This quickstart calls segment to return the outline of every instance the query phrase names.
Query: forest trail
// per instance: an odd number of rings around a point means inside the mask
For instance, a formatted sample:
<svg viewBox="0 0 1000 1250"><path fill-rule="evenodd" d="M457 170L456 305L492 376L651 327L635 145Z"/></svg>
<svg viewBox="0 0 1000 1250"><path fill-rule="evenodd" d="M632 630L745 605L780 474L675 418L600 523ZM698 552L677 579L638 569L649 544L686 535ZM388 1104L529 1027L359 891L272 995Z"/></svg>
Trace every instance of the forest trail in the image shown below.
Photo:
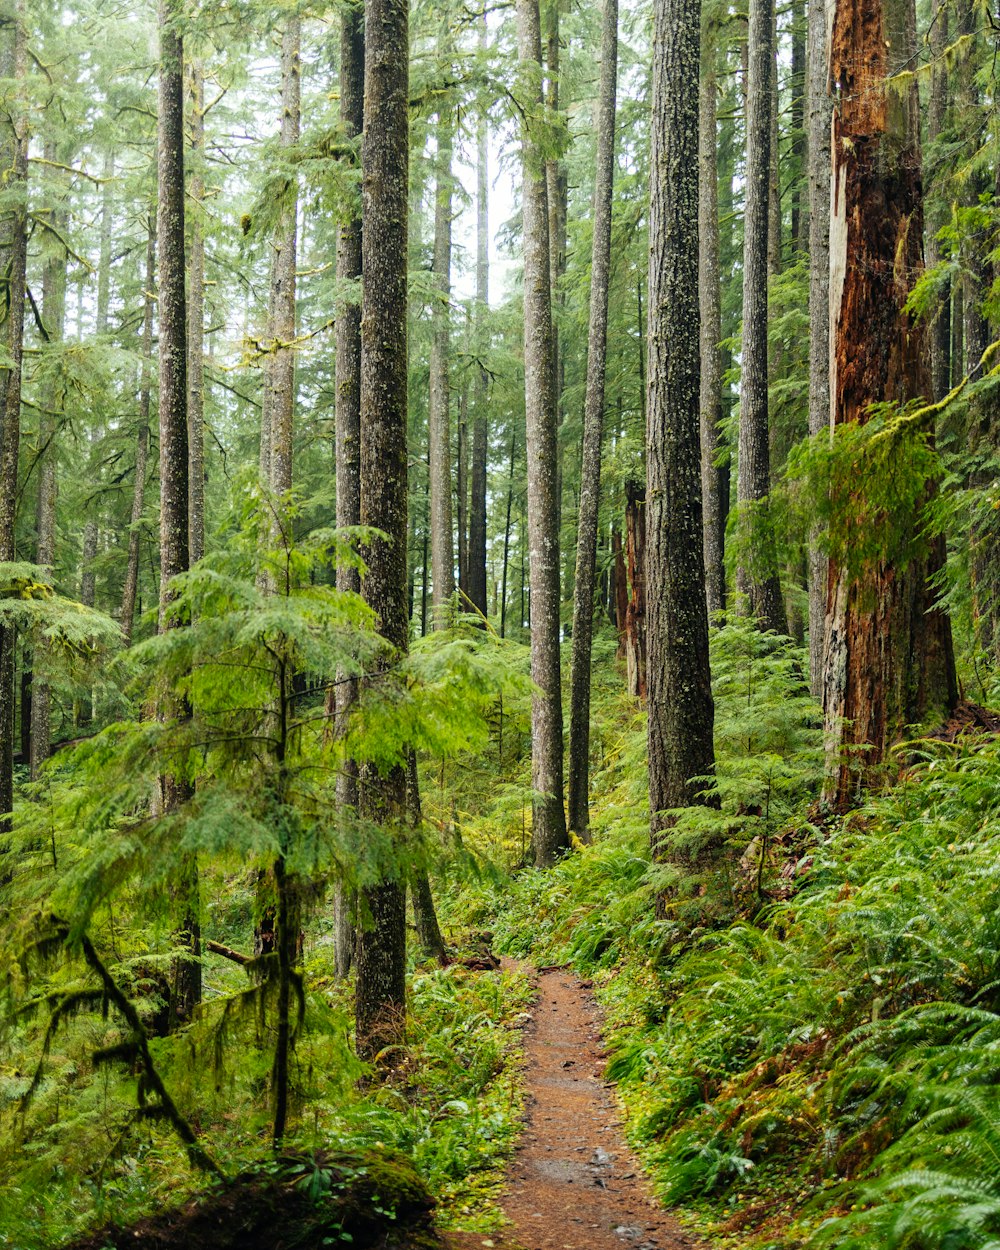
<svg viewBox="0 0 1000 1250"><path fill-rule="evenodd" d="M533 1018L526 1031L526 1126L509 1171L500 1206L513 1225L501 1234L453 1234L447 1241L452 1250L469 1250L491 1244L503 1250L695 1250L698 1243L650 1199L638 1164L625 1143L619 1110L603 1078L605 1057L601 1040L599 1012L587 985L566 969L540 971Z"/></svg>

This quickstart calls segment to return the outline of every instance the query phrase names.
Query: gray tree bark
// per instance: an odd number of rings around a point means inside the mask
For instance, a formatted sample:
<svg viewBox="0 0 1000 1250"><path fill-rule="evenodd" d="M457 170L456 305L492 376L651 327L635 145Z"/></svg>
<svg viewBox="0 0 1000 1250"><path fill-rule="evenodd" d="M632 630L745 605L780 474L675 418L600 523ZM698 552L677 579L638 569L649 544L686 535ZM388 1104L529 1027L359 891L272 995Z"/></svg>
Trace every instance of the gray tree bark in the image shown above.
<svg viewBox="0 0 1000 1250"><path fill-rule="evenodd" d="M949 8L942 0L932 0L929 40L933 62L928 111L927 134L929 148L934 149L944 129L948 104L948 73L943 54L948 44ZM951 337L950 317L951 295L949 280L936 309L931 324L931 366L934 400L941 400L950 388L950 359ZM940 214L929 215L925 253L928 267L935 267L942 258L938 232L944 223ZM929 186L936 172L925 161L925 185Z"/></svg>
<svg viewBox="0 0 1000 1250"><path fill-rule="evenodd" d="M541 48L538 0L517 0L516 9L519 68L522 81L522 127L524 255L524 353L526 404L527 484L531 633L531 673L536 688L532 700L533 852L537 866L550 866L568 844L563 803L563 750L560 657L560 580L558 526L557 416L554 387L548 195L544 162L534 133L541 104Z"/></svg>
<svg viewBox="0 0 1000 1250"><path fill-rule="evenodd" d="M185 282L185 230L183 45L178 28L177 0L158 0L158 22L160 41L157 136L159 309L160 573L159 631L178 627L170 579L189 568L188 526L187 329ZM174 905L179 944L186 950L174 963L172 1014L176 1020L188 1019L201 998L200 911L197 866L191 858L183 863L174 882ZM168 774L161 780L164 813L179 808L191 796L188 782ZM182 713L182 707L163 705L160 713L169 719Z"/></svg>
<svg viewBox="0 0 1000 1250"><path fill-rule="evenodd" d="M449 104L439 109L436 126L435 214L432 270L435 290L435 302L432 315L433 331L430 360L428 433L429 441L431 565L433 614L435 629L449 625L449 610L454 594L454 550L451 507L452 497L449 363L452 224L452 180L453 118Z"/></svg>
<svg viewBox="0 0 1000 1250"><path fill-rule="evenodd" d="M611 250L612 201L615 148L618 0L604 0L602 21L601 72L596 112L597 136L587 366L573 614L569 782L569 827L585 842L589 842L589 765L591 665L596 562L599 516L602 436L605 396L606 351Z"/></svg>
<svg viewBox="0 0 1000 1250"><path fill-rule="evenodd" d="M360 524L360 466L361 306L355 297L341 302L336 322L335 411L336 441L336 520L339 528ZM347 140L360 140L363 123L365 50L363 13L354 7L345 7L341 12L340 52L340 118ZM355 944L356 899L340 880L335 883L334 899L335 973L342 978L348 976L353 960ZM345 286L360 281L362 269L362 230L359 204L356 213L337 230L337 278ZM352 819L358 798L358 771L356 761L345 760L336 782L337 807L342 819ZM343 736L358 695L357 682L340 673L334 695L335 732ZM360 575L354 566L344 561L337 568L337 588L356 593L360 591Z"/></svg>
<svg viewBox="0 0 1000 1250"><path fill-rule="evenodd" d="M648 662L648 755L651 846L657 859L676 858L668 843L669 809L697 802L703 783L691 779L714 772L714 713L709 666L707 609L704 572L699 418L700 392L698 277L698 89L700 54L700 6L697 0L654 0L653 105L652 109L647 422L646 567Z"/></svg>
<svg viewBox="0 0 1000 1250"><path fill-rule="evenodd" d="M57 483L55 447L56 423L55 412L62 410L63 394L58 379L53 379L45 392L39 417L39 447L36 564L52 572L55 556ZM59 343L64 337L68 254L62 249L57 253L49 256L43 269L42 286L42 321L50 342ZM31 687L30 712L30 774L33 781L38 779L41 767L50 754L51 724L51 693L47 681L38 678L37 671ZM54 169L60 155L52 139L46 142L45 156ZM53 211L53 219L58 229L64 225L64 211L59 207ZM42 641L35 647L35 659L45 651L46 643ZM22 698L22 719L27 711Z"/></svg>
<svg viewBox="0 0 1000 1250"><path fill-rule="evenodd" d="M188 74L191 164L189 193L192 205L190 216L190 245L188 255L188 359L189 553L191 564L201 559L205 551L204 373L205 244L201 216L205 188L202 167L205 139L203 70L199 61L192 61Z"/></svg>
<svg viewBox="0 0 1000 1250"><path fill-rule="evenodd" d="M15 560L15 527L17 503L17 477L20 441L21 377L27 256L28 114L24 97L27 56L27 45L24 18L24 0L5 0L0 11L5 20L0 28L0 77L14 83L8 111L0 124L0 165L8 174L8 194L14 192L8 218L0 228L0 271L9 274L7 321L0 330L9 360L0 370L0 562ZM15 697L16 641L14 629L0 628L0 834L9 828L9 818L13 808L13 761L15 726Z"/></svg>
<svg viewBox="0 0 1000 1250"><path fill-rule="evenodd" d="M769 185L771 166L771 119L774 64L773 36L773 5L767 0L751 0L748 38L747 133L741 369L737 496L740 507L740 557L737 572L737 588L746 598L747 606L762 628L786 633L784 606L778 577L774 540L770 528L767 504L770 488L768 386L767 297L769 263Z"/></svg>
<svg viewBox="0 0 1000 1250"><path fill-rule="evenodd" d="M809 385L808 418L810 435L816 435L830 422L829 244L830 192L830 133L831 103L827 90L827 56L826 52L827 4L833 0L808 0L807 87L809 245ZM820 532L814 528L809 539L809 667L810 687L814 697L820 698L824 660L824 632L827 564L820 547Z"/></svg>
<svg viewBox="0 0 1000 1250"><path fill-rule="evenodd" d="M408 0L369 0L366 7L364 124L362 195L363 199L361 357L361 522L385 533L368 547L362 594L376 616L381 634L396 654L406 652L408 636L407 562L407 308L408 148ZM357 945L356 1044L360 1057L372 1061L386 1048L399 1044L405 1036L405 887L399 875L364 889L364 914ZM406 771L398 764L384 776L367 763L362 769L359 804L362 815L373 822L401 827L406 814ZM383 656L382 666L391 664L391 656Z"/></svg>
<svg viewBox="0 0 1000 1250"><path fill-rule="evenodd" d="M720 444L720 424L722 417L722 302L718 189L718 153L717 130L718 90L716 37L703 13L699 106L699 276L701 360L700 405L701 470L707 606L710 613L721 611L725 601L725 576L723 543L724 523L717 456Z"/></svg>
<svg viewBox="0 0 1000 1250"><path fill-rule="evenodd" d="M269 347L265 376L264 404L268 412L269 458L269 483L272 494L279 499L292 488L293 431L295 378L297 215L298 201L295 176L291 175L284 196L273 245L270 286ZM300 141L300 54L301 20L297 15L290 15L283 33L281 50L282 108L280 143L283 155L288 159ZM291 538L282 534L285 518L279 514L273 518L272 532L276 538Z"/></svg>
<svg viewBox="0 0 1000 1250"><path fill-rule="evenodd" d="M470 464L470 506L467 562L468 594L471 602L485 617L487 610L486 528L489 381L485 365L488 348L489 254L489 228L488 197L489 193L487 121L484 110L477 123L477 223L476 300L474 322L474 334L479 363L475 386ZM485 55L488 35L485 9L479 29L480 54Z"/></svg>
<svg viewBox="0 0 1000 1250"><path fill-rule="evenodd" d="M141 374L132 504L130 522L127 561L120 621L125 646L130 644L133 631L138 588L140 546L141 534L140 529L144 505L148 453L151 388L155 270L156 223L155 214L150 217L146 257Z"/></svg>

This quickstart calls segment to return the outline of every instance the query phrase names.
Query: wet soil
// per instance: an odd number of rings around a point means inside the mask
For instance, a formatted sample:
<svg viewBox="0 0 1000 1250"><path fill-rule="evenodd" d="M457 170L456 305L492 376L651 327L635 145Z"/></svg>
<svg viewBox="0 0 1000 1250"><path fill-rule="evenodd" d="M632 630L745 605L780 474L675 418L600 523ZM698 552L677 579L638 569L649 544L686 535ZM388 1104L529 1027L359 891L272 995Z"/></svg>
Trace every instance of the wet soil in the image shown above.
<svg viewBox="0 0 1000 1250"><path fill-rule="evenodd" d="M587 986L565 969L543 970L538 977L538 995L525 1036L527 1101L525 1130L499 1203L512 1226L502 1234L451 1234L447 1243L455 1250L470 1250L491 1244L503 1250L696 1250L698 1243L651 1199L637 1162L625 1144L619 1110L603 1075L606 1057L601 1040L599 1013Z"/></svg>

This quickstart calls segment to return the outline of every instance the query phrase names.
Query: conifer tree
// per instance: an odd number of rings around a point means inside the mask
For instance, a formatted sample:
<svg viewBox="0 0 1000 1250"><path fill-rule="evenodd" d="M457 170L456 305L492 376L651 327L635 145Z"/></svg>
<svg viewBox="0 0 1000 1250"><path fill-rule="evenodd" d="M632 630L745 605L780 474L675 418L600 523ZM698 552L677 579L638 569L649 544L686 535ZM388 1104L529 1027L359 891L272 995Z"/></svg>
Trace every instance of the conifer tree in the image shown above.
<svg viewBox="0 0 1000 1250"><path fill-rule="evenodd" d="M834 189L830 222L832 409L834 425L867 422L873 403L914 401L930 394L926 327L907 310L906 300L922 266L922 197L917 84L897 91L888 80L914 56L913 0L885 0L864 20L859 0L835 0L829 63L830 81L839 84L831 141ZM878 559L856 572L831 566L823 695L828 741L832 747L830 793L838 800L847 801L875 771L894 741L930 713L948 711L958 699L950 621L936 605L930 579L944 557L940 541L934 541L928 554L900 569ZM918 514L888 517L891 527L914 528L921 524Z"/></svg>
<svg viewBox="0 0 1000 1250"><path fill-rule="evenodd" d="M408 640L407 551L407 256L409 60L407 0L369 0L366 10L364 128L362 155L362 238L360 523L382 531L366 549L366 569L360 588L390 652L383 655L380 668L386 672L394 655L405 653ZM405 885L398 873L364 888L357 945L356 1044L359 1055L370 1060L402 1040L405 1034ZM406 818L406 771L399 763L383 774L371 763L361 767L358 808L365 819L400 830Z"/></svg>
<svg viewBox="0 0 1000 1250"><path fill-rule="evenodd" d="M583 450L582 454L574 594L569 783L569 828L585 841L589 840L589 752L590 690L595 577L599 513L611 249L611 227L616 119L618 0L605 0L602 23L601 72L597 110L598 145L595 189Z"/></svg>
<svg viewBox="0 0 1000 1250"><path fill-rule="evenodd" d="M563 804L563 746L559 641L560 589L557 490L557 420L552 329L550 218L544 159L535 135L538 108L541 104L541 45L538 0L518 0L516 8L519 66L525 90L522 129L524 264L524 344L528 520L530 555L532 676L537 688L532 701L533 853L538 866L550 866L568 843Z"/></svg>
<svg viewBox="0 0 1000 1250"><path fill-rule="evenodd" d="M658 0L655 5L650 206L649 329L646 442L647 500L648 757L651 844L655 858L670 859L676 855L670 847L671 809L698 802L714 769L714 709L710 679L700 483L698 249L698 77L700 58L700 7L697 0Z"/></svg>
<svg viewBox="0 0 1000 1250"><path fill-rule="evenodd" d="M182 626L174 607L171 580L189 568L188 445L187 404L187 326L185 280L185 230L183 46L175 0L159 0L158 17L160 52L157 126L157 150L159 295L160 584L159 632ZM176 1020L188 1019L201 998L200 913L197 865L191 857L184 861L174 887L179 943L184 953L175 960L172 1009ZM166 813L180 808L190 795L190 781L180 771L162 776L162 806ZM183 707L163 705L160 710L165 719L183 715Z"/></svg>

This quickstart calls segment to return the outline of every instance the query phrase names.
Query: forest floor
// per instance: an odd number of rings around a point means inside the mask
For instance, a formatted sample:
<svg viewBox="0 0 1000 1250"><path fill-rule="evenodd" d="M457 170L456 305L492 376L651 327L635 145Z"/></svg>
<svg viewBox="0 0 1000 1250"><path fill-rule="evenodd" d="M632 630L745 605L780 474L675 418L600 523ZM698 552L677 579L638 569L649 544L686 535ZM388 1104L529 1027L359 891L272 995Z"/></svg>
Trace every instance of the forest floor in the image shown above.
<svg viewBox="0 0 1000 1250"><path fill-rule="evenodd" d="M446 1243L452 1250L479 1250L484 1246L507 1250L696 1250L698 1243L650 1197L638 1164L625 1143L620 1112L603 1074L606 1056L602 1043L600 1014L588 985L564 968L540 970L532 1020L525 1031L526 1126L498 1203L511 1225L500 1234L447 1234Z"/></svg>

